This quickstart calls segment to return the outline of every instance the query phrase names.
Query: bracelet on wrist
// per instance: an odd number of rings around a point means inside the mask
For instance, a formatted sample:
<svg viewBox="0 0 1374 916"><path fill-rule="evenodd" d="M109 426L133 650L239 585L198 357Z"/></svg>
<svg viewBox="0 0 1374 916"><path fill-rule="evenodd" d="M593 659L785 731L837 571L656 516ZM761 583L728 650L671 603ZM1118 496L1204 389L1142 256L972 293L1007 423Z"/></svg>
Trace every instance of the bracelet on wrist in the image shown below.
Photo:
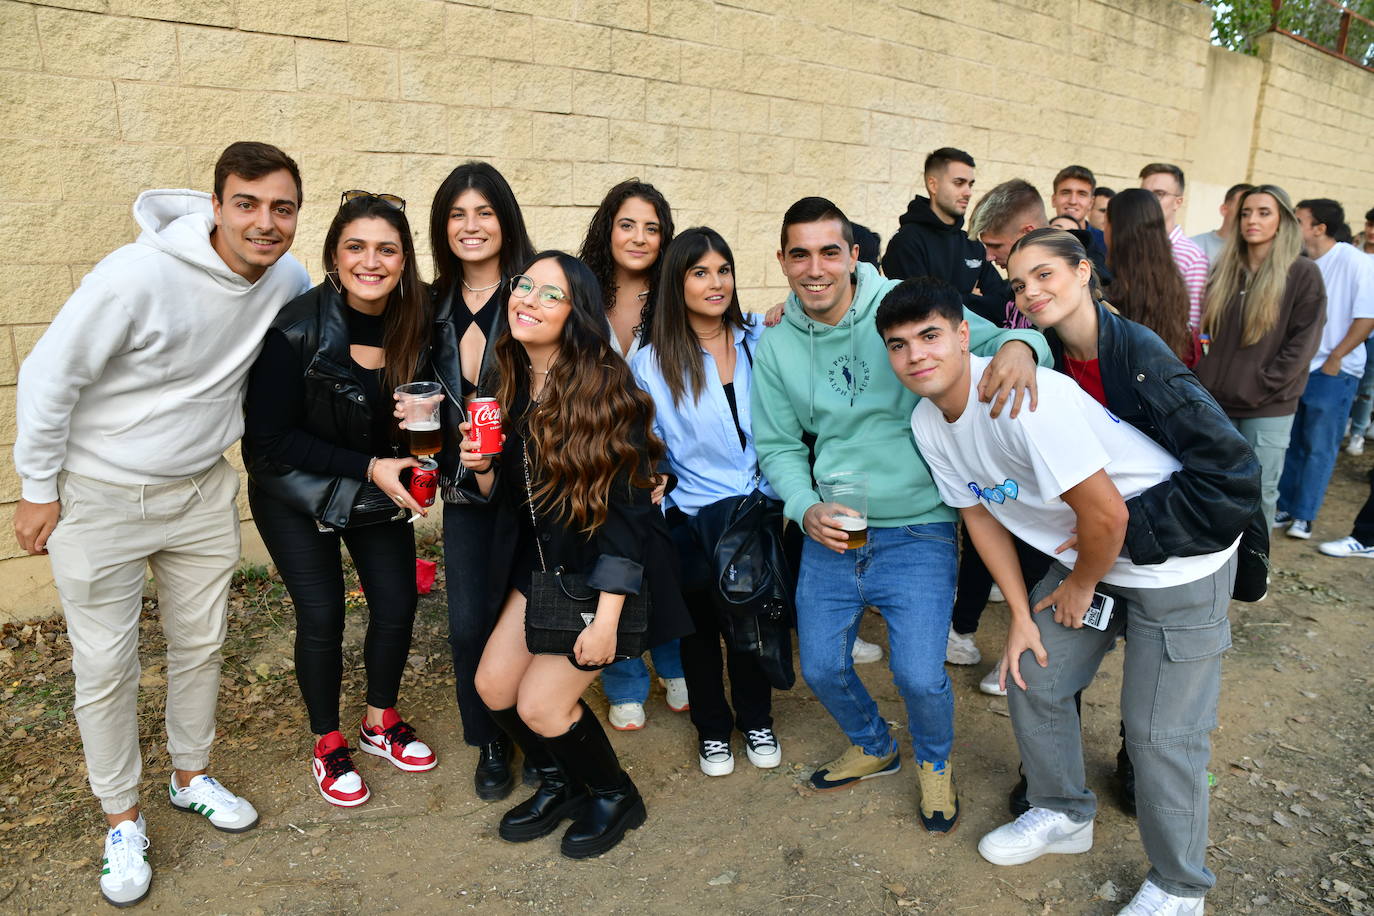
<svg viewBox="0 0 1374 916"><path fill-rule="evenodd" d="M376 457L372 457L369 462L366 472L366 483L372 483L373 481L374 473L376 465L379 459Z"/></svg>

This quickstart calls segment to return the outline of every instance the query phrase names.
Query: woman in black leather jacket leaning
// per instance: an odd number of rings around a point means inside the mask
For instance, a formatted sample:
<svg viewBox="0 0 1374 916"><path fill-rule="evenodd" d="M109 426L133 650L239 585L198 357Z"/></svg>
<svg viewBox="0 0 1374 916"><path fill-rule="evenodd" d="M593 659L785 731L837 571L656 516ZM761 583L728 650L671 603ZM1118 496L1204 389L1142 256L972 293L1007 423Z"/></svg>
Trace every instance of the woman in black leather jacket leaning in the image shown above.
<svg viewBox="0 0 1374 916"><path fill-rule="evenodd" d="M402 481L402 472L418 463L404 455L392 413L392 389L421 377L427 368L430 326L428 294L418 279L410 230L400 197L347 191L325 239L326 281L286 305L269 331L248 380L243 450L250 476L249 499L259 531L296 607L295 669L316 739L311 765L321 794L331 803L346 808L364 803L370 793L351 760L348 741L339 730L345 595L339 543L347 545L369 606L364 652L367 675L367 709L358 733L359 748L407 771L429 770L436 758L395 709L399 685L409 651L416 605L414 530L406 521L410 511L422 512Z"/></svg>
<svg viewBox="0 0 1374 916"><path fill-rule="evenodd" d="M511 741L490 717L474 686L474 674L496 618L485 602L492 522L489 507L469 501L456 483L463 473L458 460L459 429L468 399L492 393L478 390L478 382L490 362L493 343L502 326L509 281L534 255L518 203L506 179L490 164L472 161L457 166L437 188L430 214L430 237L436 274L433 286L435 313L432 364L446 395L441 407L445 446L439 454L450 646L454 665L456 698L465 744L480 749L473 779L477 796L487 801L505 798L514 788Z"/></svg>
<svg viewBox="0 0 1374 916"><path fill-rule="evenodd" d="M1134 564L1157 564L1170 557L1198 556L1223 550L1234 544L1257 516L1260 494L1260 467L1253 451L1200 381L1153 331L1121 316L1103 300L1094 275L1079 301L1072 303L1016 303L1048 338L1056 369L1070 377L1118 418L1144 433L1183 465L1180 471L1125 503L1129 514L1124 548ZM1017 258L1021 265L1060 260L1075 266L1088 258L1080 242L1068 233L1043 228L1027 234L1014 245L1007 259ZM1124 742L1118 754L1118 777L1123 807L1134 814L1133 770ZM1011 808L1018 815L1025 810L1025 778L1012 792Z"/></svg>

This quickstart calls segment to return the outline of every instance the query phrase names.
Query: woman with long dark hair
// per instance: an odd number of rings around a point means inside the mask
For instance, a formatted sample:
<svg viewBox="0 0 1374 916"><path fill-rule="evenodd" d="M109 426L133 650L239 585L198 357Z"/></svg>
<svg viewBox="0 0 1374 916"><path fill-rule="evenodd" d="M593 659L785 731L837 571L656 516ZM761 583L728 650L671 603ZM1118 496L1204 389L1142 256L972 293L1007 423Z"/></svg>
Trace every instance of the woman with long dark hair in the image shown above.
<svg viewBox="0 0 1374 916"><path fill-rule="evenodd" d="M433 365L447 395L441 408L446 447L439 453L450 646L454 664L456 696L465 744L480 749L473 779L477 796L487 800L504 799L514 788L511 742L489 715L472 681L485 643L496 621L484 603L492 522L488 507L468 502L455 482L464 473L458 459L459 424L465 419L467 401L492 392L478 390L481 373L490 363L494 340L502 327L509 280L532 258L533 250L519 205L506 179L490 164L472 161L457 166L437 188L430 211L430 239L436 275L433 286L435 309Z"/></svg>
<svg viewBox="0 0 1374 916"><path fill-rule="evenodd" d="M463 438L461 460L473 474L473 483L492 500L496 513L490 568L503 571L488 583L489 605L500 614L477 669L476 686L494 719L515 738L541 778L537 793L502 817L500 836L514 842L533 840L554 830L566 818L575 818L560 845L565 856L580 858L603 854L646 818L643 798L622 768L600 723L581 697L600 669L616 657L619 619L627 595L649 591L649 641L662 643L691 631L690 619L682 603L667 526L650 496L664 445L652 433L653 405L610 346L597 280L583 263L563 252L543 252L512 280L506 314L508 325L495 344L493 389L504 413L500 479L491 472L493 459L475 454L476 442ZM524 614L536 570L585 575L587 586L597 593L595 617L578 635L571 655L533 655L527 645Z"/></svg>
<svg viewBox="0 0 1374 916"><path fill-rule="evenodd" d="M369 616L363 652L367 673L366 711L359 730L359 748L409 772L434 768L436 757L395 709L401 677L409 654L416 603L414 530L404 509L423 513L402 483L402 472L418 463L404 454L392 415L392 390L427 373L431 324L428 293L419 280L404 201L393 195L349 190L330 225L323 246L327 280L285 306L271 328L248 379L243 449L250 476L249 499L259 532L291 596L296 612L295 670L315 738L312 766L320 793L331 803L345 808L362 804L371 795L352 761L347 740L339 729L345 599L340 544L347 546L367 601Z"/></svg>
<svg viewBox="0 0 1374 916"><path fill-rule="evenodd" d="M752 355L763 329L761 320L744 318L736 291L733 254L724 239L711 228L697 227L678 235L666 250L649 342L630 362L637 381L655 400L655 433L666 443L668 463L678 483L664 501L684 570L707 567L707 561L688 529L691 517L713 502L762 490L765 496L777 498L759 470L750 424ZM770 683L756 656L727 649L726 655L734 712L726 698L721 657L722 626L707 583L686 583L684 597L696 631L681 639L681 658L692 703L690 713L698 734L698 763L707 776L722 776L734 771L731 735L736 727L744 737L748 759L758 768L773 768L781 762L780 744L772 729Z"/></svg>
<svg viewBox="0 0 1374 916"><path fill-rule="evenodd" d="M580 255L600 284L611 347L629 361L647 341L661 273L661 255L675 236L671 209L665 197L652 185L634 178L618 183L608 191L589 222ZM616 730L629 731L644 727L646 720L645 704L650 692L650 673L641 656L614 663L603 672L602 683L609 705L608 720ZM652 646L651 654L657 676L665 690L665 703L675 712L688 710L690 703L677 643Z"/></svg>
<svg viewBox="0 0 1374 916"><path fill-rule="evenodd" d="M1162 208L1151 191L1135 188L1120 192L1108 202L1105 235L1112 278L1110 300L1122 315L1153 330L1186 366L1195 366L1201 354L1200 345L1189 327L1189 301L1187 288L1173 257Z"/></svg>
<svg viewBox="0 0 1374 916"><path fill-rule="evenodd" d="M1243 194L1238 204L1239 213L1233 232L1211 274L1204 303L1201 328L1205 353L1196 367L1197 375L1250 443L1262 467L1262 506L1267 523L1273 528L1281 476L1296 408L1306 385L1310 361L1318 349L1325 320L1325 287L1318 267L1302 254L1301 230L1286 192L1274 185L1261 185Z"/></svg>

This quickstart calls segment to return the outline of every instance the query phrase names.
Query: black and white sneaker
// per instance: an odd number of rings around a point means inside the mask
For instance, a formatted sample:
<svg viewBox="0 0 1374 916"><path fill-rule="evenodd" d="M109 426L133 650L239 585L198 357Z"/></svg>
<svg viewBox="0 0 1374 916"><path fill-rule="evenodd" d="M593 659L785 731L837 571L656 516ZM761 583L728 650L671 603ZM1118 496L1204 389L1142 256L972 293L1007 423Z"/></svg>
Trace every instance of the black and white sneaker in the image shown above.
<svg viewBox="0 0 1374 916"><path fill-rule="evenodd" d="M703 740L699 742L699 761L702 772L708 776L723 776L732 773L734 768L734 760L729 741Z"/></svg>
<svg viewBox="0 0 1374 916"><path fill-rule="evenodd" d="M1310 539L1312 535L1311 520L1297 519L1295 517L1287 528L1286 533L1288 537L1300 539Z"/></svg>
<svg viewBox="0 0 1374 916"><path fill-rule="evenodd" d="M775 768L781 764L781 752L780 743L771 728L759 728L746 731L746 750L749 761L757 768Z"/></svg>

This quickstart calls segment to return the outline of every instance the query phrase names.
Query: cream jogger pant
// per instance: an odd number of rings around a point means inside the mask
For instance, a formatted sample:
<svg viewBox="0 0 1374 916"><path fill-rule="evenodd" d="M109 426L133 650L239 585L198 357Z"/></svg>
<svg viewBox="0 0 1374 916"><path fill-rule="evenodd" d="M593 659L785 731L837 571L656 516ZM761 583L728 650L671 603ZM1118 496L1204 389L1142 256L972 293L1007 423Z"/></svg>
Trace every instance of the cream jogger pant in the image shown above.
<svg viewBox="0 0 1374 916"><path fill-rule="evenodd" d="M73 655L75 713L84 748L90 784L106 813L119 813L137 805L142 766L137 713L140 666L138 654L139 622L146 569L150 568L157 585L159 613L166 638L167 700L165 718L172 767L192 771L206 767L213 738L229 584L241 554L236 499L239 475L222 458L206 472L181 481L157 485L111 484L68 472L59 475L60 521L47 543L54 577L63 604Z"/></svg>

